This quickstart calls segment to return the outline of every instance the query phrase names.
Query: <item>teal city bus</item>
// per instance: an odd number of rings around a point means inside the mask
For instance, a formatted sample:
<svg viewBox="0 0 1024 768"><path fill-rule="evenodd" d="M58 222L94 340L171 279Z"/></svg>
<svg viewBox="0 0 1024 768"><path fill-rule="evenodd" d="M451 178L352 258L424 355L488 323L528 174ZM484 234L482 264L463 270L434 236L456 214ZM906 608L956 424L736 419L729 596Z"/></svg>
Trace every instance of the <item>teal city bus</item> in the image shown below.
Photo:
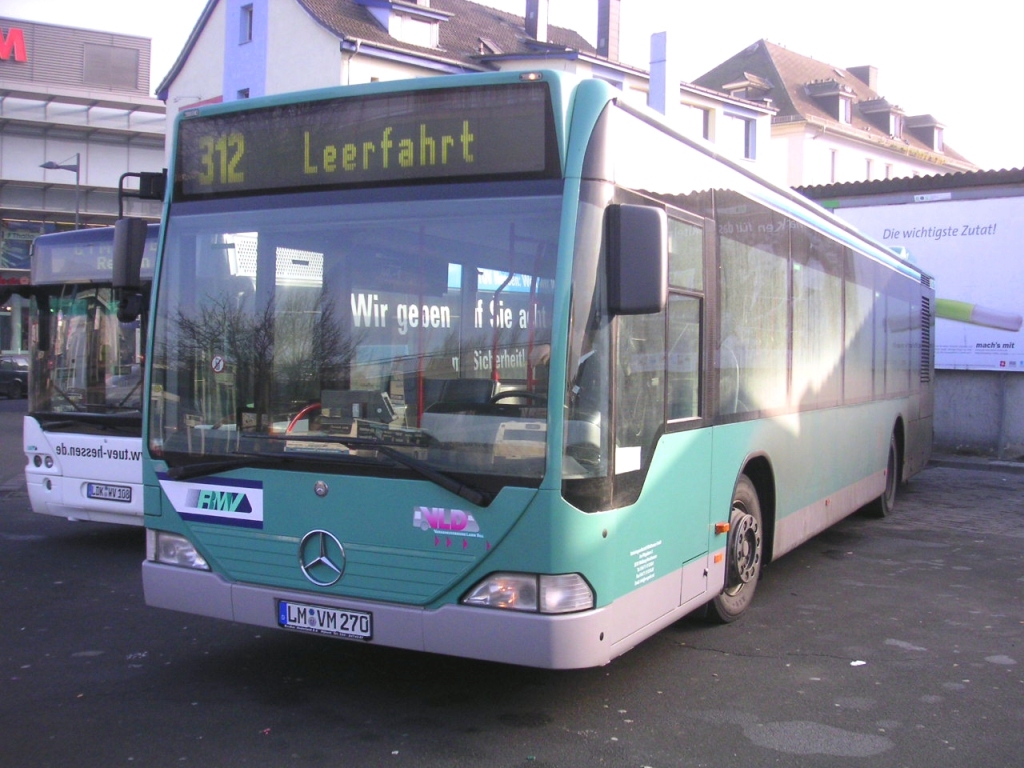
<svg viewBox="0 0 1024 768"><path fill-rule="evenodd" d="M760 178L624 100L610 84L547 72L511 72L369 84L201 107L182 113L177 124L151 313L144 422L145 600L150 605L257 625L408 649L548 668L603 665L698 607L729 623L749 607L763 566L862 506L888 513L899 483L926 466L932 441L932 286L928 276L811 203ZM131 220L125 220L119 265L131 284Z"/></svg>

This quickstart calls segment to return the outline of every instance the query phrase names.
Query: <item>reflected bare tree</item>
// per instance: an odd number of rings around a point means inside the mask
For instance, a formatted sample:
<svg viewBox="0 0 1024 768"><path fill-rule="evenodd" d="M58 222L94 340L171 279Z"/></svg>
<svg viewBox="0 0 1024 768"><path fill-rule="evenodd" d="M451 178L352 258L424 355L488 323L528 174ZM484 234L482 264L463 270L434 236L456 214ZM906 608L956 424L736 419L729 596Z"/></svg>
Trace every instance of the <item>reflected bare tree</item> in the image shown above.
<svg viewBox="0 0 1024 768"><path fill-rule="evenodd" d="M208 296L196 313L179 310L174 325L177 375L188 377L176 391L193 393L191 407L198 411L204 423L225 423L235 420L238 407L252 408L257 414L257 423L269 425L275 416L293 411L296 405L318 401L323 386L337 386L351 363L357 340L340 328L332 303L307 293L286 295L279 304L268 303L254 314L240 306L235 297L229 294Z"/></svg>

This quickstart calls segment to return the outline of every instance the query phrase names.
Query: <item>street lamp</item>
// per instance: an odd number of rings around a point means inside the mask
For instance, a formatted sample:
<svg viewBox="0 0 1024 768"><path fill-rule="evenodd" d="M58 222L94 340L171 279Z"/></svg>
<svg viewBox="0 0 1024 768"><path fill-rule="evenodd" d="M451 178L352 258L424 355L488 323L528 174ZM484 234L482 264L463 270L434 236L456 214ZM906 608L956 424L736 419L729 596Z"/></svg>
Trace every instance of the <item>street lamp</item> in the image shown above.
<svg viewBox="0 0 1024 768"><path fill-rule="evenodd" d="M71 159L69 158L60 164L49 160L38 167L49 170L59 170L74 171L76 180L75 183L75 229L79 229L80 207L80 152L74 155L75 160L72 165L66 161Z"/></svg>

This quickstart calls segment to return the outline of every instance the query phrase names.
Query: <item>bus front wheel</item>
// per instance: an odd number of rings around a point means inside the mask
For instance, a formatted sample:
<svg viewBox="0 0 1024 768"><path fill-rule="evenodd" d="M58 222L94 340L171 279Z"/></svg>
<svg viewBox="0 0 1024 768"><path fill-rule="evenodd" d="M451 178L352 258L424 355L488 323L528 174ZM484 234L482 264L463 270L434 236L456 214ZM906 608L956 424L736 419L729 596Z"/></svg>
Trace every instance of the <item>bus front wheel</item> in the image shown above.
<svg viewBox="0 0 1024 768"><path fill-rule="evenodd" d="M763 530L759 499L753 483L746 475L741 475L734 490L730 516L730 529L726 553L727 565L726 584L722 592L711 601L711 617L722 623L729 623L737 619L745 611L752 601L762 567L763 551Z"/></svg>

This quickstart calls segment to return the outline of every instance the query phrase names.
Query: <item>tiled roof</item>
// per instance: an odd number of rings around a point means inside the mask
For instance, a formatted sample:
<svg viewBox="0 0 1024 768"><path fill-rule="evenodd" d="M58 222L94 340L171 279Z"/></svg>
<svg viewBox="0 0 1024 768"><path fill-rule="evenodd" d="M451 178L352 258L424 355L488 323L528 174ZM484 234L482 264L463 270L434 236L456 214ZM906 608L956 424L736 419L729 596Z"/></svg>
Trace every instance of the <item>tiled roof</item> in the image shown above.
<svg viewBox="0 0 1024 768"><path fill-rule="evenodd" d="M726 84L739 82L751 74L774 85L764 96L778 108L774 123L805 121L827 124L883 144L899 143L917 150L938 155L970 165L968 161L946 145L939 154L906 129L901 140L895 140L867 119L856 105L880 100L882 96L848 70L801 55L765 40L760 40L695 80L695 84L720 89ZM823 103L809 94L808 87L812 83L820 90L852 93L854 106L851 123L847 125L840 123L836 115L829 112Z"/></svg>
<svg viewBox="0 0 1024 768"><path fill-rule="evenodd" d="M411 45L395 39L376 21L365 6L353 0L296 0L319 24L343 40L359 40L435 59L442 59L459 63L475 69L481 68L479 58L482 53L525 54L537 50L538 43L526 36L524 18L466 0L431 0L429 10L449 14L448 20L440 22L438 49ZM549 25L546 49L552 47L594 54L595 48L575 31ZM481 51L482 42L486 48Z"/></svg>

